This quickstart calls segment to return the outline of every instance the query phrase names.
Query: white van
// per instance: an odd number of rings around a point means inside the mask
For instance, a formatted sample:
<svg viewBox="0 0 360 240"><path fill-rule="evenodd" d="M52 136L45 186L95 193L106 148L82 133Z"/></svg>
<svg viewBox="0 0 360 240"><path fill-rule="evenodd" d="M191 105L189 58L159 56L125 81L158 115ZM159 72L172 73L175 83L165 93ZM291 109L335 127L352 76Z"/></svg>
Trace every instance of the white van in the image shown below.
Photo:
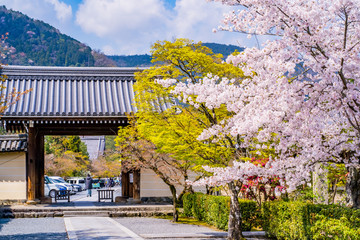
<svg viewBox="0 0 360 240"><path fill-rule="evenodd" d="M45 176L44 193L45 196L48 196L52 198L55 198L56 190L67 190L67 189L63 184L59 183L57 183L51 179L47 176Z"/></svg>
<svg viewBox="0 0 360 240"><path fill-rule="evenodd" d="M83 191L84 189L85 191L85 178L81 177L70 177L72 178L67 178L67 183L72 184L80 185Z"/></svg>

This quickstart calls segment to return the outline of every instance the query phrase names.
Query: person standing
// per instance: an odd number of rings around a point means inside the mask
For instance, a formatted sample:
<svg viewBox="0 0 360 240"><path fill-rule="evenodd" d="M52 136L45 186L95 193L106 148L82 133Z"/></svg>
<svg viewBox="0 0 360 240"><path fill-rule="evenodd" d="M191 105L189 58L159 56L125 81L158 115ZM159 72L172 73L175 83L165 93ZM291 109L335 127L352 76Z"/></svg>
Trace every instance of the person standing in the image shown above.
<svg viewBox="0 0 360 240"><path fill-rule="evenodd" d="M88 174L86 179L85 182L85 186L88 192L87 197L91 196L89 197L91 197L92 193L92 183L93 181L90 175L91 174Z"/></svg>

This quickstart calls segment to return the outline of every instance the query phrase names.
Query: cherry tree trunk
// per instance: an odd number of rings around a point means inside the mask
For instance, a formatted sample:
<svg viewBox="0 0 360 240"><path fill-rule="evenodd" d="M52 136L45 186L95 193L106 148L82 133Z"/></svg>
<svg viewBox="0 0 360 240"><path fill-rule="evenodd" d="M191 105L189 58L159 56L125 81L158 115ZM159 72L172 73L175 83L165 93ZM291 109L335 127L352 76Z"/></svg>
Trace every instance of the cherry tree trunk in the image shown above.
<svg viewBox="0 0 360 240"><path fill-rule="evenodd" d="M347 203L348 206L354 208L360 208L360 167L348 167L347 169L348 173L346 185Z"/></svg>
<svg viewBox="0 0 360 240"><path fill-rule="evenodd" d="M317 163L315 166L315 170L313 173L313 191L314 197L313 202L319 204L328 204L329 202L328 180L328 170L321 163Z"/></svg>
<svg viewBox="0 0 360 240"><path fill-rule="evenodd" d="M172 194L173 204L173 220L171 221L176 222L178 221L179 214L178 213L178 200L176 194L176 189L174 185L171 185L169 186Z"/></svg>
<svg viewBox="0 0 360 240"><path fill-rule="evenodd" d="M227 239L230 240L239 240L244 239L242 235L242 218L240 210L240 207L238 199L238 191L235 186L233 182L229 182L228 185L230 191L231 197L230 195L231 200L230 205L230 211L228 225L228 235Z"/></svg>

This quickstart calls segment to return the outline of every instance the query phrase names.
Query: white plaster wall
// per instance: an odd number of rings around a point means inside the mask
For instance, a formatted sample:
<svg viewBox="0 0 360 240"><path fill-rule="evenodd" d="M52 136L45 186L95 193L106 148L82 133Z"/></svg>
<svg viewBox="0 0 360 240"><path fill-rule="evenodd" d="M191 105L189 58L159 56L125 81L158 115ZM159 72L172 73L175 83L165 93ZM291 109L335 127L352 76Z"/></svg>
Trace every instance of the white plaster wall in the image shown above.
<svg viewBox="0 0 360 240"><path fill-rule="evenodd" d="M145 169L141 169L140 184L140 197L172 197L171 194L169 187L151 170ZM177 193L178 194L180 194L183 189L183 187L178 185L177 187L176 185ZM194 173L190 173L189 176L190 180L196 179L195 178L196 174ZM201 187L197 187L193 190L204 192L205 188Z"/></svg>
<svg viewBox="0 0 360 240"><path fill-rule="evenodd" d="M0 200L26 200L26 156L25 152L8 152L6 153L0 153Z"/></svg>

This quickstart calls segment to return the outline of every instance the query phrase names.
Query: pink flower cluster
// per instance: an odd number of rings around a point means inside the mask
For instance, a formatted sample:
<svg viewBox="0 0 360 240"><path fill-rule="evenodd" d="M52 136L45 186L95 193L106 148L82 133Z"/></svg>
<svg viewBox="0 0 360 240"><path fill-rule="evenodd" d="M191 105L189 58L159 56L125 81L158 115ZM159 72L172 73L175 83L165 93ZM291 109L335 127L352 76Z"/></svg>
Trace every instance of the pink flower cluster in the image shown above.
<svg viewBox="0 0 360 240"><path fill-rule="evenodd" d="M210 76L197 83L177 83L172 93L177 95L182 101L196 106L201 102L211 109L224 104L229 112L234 113L232 118L218 125L214 125L207 129L199 136L200 141L215 136L223 136L227 134L235 137L241 136L243 148L254 148L254 139L261 143L257 144L259 150L268 147L266 143L273 142L270 147L275 149L277 157L268 162L271 167L260 167L248 162L234 162L233 166L225 168L213 168L208 170L214 172L214 176L199 182L205 184L216 185L235 179L246 181L248 176L259 176L264 178L275 175L285 179L290 191L307 181L316 162L340 162L348 165L359 164L360 150L360 78L360 1L356 0L270 0L214 0L225 4L239 6L241 10L227 14L223 25L218 29L251 34L274 36L261 49L253 48L246 49L239 55L229 57L226 61L240 67L248 78L240 79L220 79L216 76ZM173 84L175 80L166 80Z"/></svg>

